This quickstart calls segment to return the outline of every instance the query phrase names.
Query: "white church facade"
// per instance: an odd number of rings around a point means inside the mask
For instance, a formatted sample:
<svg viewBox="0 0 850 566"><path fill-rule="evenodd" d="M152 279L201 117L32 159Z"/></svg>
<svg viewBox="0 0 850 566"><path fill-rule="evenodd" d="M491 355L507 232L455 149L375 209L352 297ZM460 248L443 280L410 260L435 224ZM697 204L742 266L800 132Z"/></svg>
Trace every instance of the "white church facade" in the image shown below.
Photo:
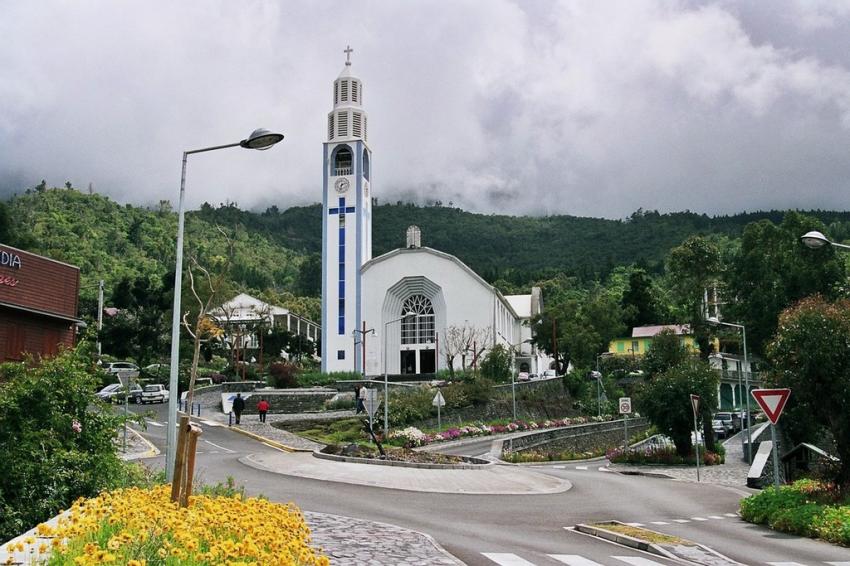
<svg viewBox="0 0 850 566"><path fill-rule="evenodd" d="M541 311L539 288L526 295L504 296L455 256L420 245L419 228L408 229L407 245L373 259L371 255L371 151L367 143L367 117L363 107L363 82L351 73L351 63L349 59L333 86L334 109L328 116L328 138L324 145L323 212L322 372L359 371L369 376L384 374L430 374L449 367L471 366L475 356L499 343L515 353L516 370L542 373L552 361L532 346L529 320Z"/></svg>

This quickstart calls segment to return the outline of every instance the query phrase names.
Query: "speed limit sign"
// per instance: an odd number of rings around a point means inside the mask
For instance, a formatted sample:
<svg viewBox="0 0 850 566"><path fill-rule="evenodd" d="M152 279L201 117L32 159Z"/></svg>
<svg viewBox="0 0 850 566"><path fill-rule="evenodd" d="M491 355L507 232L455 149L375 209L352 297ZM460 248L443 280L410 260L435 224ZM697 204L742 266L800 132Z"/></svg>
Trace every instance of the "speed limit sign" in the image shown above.
<svg viewBox="0 0 850 566"><path fill-rule="evenodd" d="M632 412L631 397L623 397L619 399L619 414L629 414Z"/></svg>

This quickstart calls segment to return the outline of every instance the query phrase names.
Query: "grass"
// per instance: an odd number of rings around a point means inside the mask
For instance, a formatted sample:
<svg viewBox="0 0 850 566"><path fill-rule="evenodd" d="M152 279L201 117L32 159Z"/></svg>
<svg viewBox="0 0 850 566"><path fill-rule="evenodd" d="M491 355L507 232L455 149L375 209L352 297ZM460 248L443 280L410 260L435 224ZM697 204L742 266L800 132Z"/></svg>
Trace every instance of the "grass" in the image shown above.
<svg viewBox="0 0 850 566"><path fill-rule="evenodd" d="M631 526L620 523L605 522L592 524L590 526L601 529L614 532L648 542L656 544L668 544L694 546L695 543L682 538L641 528Z"/></svg>

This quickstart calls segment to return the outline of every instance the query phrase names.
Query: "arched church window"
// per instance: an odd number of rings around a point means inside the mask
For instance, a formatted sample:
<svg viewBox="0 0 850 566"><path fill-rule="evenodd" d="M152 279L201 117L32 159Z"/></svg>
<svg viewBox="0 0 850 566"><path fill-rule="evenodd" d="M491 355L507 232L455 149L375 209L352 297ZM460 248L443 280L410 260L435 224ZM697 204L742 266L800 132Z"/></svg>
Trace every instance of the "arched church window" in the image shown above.
<svg viewBox="0 0 850 566"><path fill-rule="evenodd" d="M370 163L368 153L368 151L364 149L363 154L363 175L366 180L370 180Z"/></svg>
<svg viewBox="0 0 850 566"><path fill-rule="evenodd" d="M334 175L338 176L343 175L352 175L352 166L353 156L351 150L346 146L341 146L335 152L333 161Z"/></svg>
<svg viewBox="0 0 850 566"><path fill-rule="evenodd" d="M404 318L401 322L401 340L402 344L427 344L435 342L435 335L434 310L431 301L426 297L422 295L412 295L404 301L401 314L403 316L409 313L413 313L415 315Z"/></svg>

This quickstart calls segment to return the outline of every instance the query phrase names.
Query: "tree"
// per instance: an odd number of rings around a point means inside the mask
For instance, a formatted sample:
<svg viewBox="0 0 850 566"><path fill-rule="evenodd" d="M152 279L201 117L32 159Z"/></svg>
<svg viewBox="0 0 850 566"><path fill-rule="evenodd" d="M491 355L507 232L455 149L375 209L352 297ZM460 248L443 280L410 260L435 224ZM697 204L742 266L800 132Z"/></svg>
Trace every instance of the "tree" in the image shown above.
<svg viewBox="0 0 850 566"><path fill-rule="evenodd" d="M663 323L666 317L662 314L652 281L643 269L634 269L629 275L628 286L624 292L620 303L623 310L623 322L627 328Z"/></svg>
<svg viewBox="0 0 850 566"><path fill-rule="evenodd" d="M667 264L667 270L670 280L672 292L680 310L681 322L689 325L702 358L706 360L711 351L711 333L706 320L708 314L706 310L705 297L707 290L717 286L721 273L721 258L719 246L707 238L699 236L692 236L670 252Z"/></svg>
<svg viewBox="0 0 850 566"><path fill-rule="evenodd" d="M692 359L670 368L647 382L640 394L640 405L647 416L660 432L670 437L675 444L677 452L682 458L691 455L693 447L691 436L693 429L693 416L689 395L694 394L701 396L702 418L711 420L710 408L716 396L719 377L715 371L711 369L705 361Z"/></svg>
<svg viewBox="0 0 850 566"><path fill-rule="evenodd" d="M169 325L168 317L171 301L170 289L162 282L153 282L147 277L142 276L135 278L125 277L114 287L110 304L120 310L115 317L105 318L101 339L103 346L103 351L115 356L133 359L140 366L145 366L150 360L155 359L164 354ZM169 274L163 278L168 280Z"/></svg>
<svg viewBox="0 0 850 566"><path fill-rule="evenodd" d="M649 378L659 375L667 370L684 362L689 356L687 349L681 343L679 337L672 329L666 328L657 333L653 338L652 346L645 355L643 361L643 368Z"/></svg>
<svg viewBox="0 0 850 566"><path fill-rule="evenodd" d="M850 415L846 409L850 404L850 320L850 300L845 299L831 302L819 296L812 296L781 312L777 334L767 347L768 358L776 366L773 378L776 385L791 388L787 411L782 414L789 433L795 442L814 440L800 436L811 429L807 425L813 423L830 432L834 443L833 448L841 460L834 481L845 487L850 487Z"/></svg>
<svg viewBox="0 0 850 566"><path fill-rule="evenodd" d="M512 371L512 359L511 352L501 344L497 344L496 346L489 350L481 363L481 372L482 376L493 381L506 381L510 379Z"/></svg>
<svg viewBox="0 0 850 566"><path fill-rule="evenodd" d="M752 351L762 353L765 345L775 333L780 312L803 298L817 293L835 299L846 280L846 271L842 260L830 245L817 250L805 248L799 237L810 230L824 230L823 223L796 212L788 212L779 226L767 220L748 224L744 230L739 250L733 257L727 278L729 294L737 299L726 308L730 316L746 326L749 345Z"/></svg>
<svg viewBox="0 0 850 566"><path fill-rule="evenodd" d="M479 357L485 350L492 339L490 327L482 328L475 327L467 322L462 325L450 325L447 329L446 335L443 345L443 351L450 374L454 378L454 365L456 357L460 357L463 372L467 370L467 358L472 366L476 366Z"/></svg>

